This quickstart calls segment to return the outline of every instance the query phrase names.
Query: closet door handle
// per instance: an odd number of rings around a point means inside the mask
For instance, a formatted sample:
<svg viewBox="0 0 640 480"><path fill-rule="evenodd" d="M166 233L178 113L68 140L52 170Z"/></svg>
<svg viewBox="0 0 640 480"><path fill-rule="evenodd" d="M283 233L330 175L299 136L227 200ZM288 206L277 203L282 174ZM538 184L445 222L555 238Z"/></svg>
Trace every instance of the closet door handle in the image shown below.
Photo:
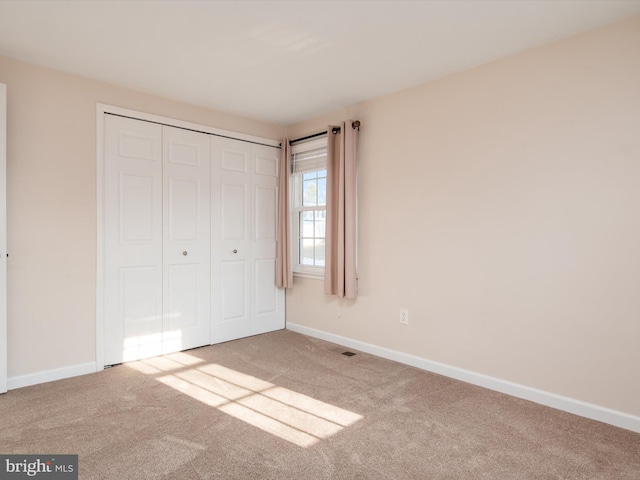
<svg viewBox="0 0 640 480"><path fill-rule="evenodd" d="M233 252L235 254L237 254L238 250L236 249L234 249Z"/></svg>
<svg viewBox="0 0 640 480"><path fill-rule="evenodd" d="M183 256L187 256L188 254L188 252L187 251L183 251L182 254Z"/></svg>

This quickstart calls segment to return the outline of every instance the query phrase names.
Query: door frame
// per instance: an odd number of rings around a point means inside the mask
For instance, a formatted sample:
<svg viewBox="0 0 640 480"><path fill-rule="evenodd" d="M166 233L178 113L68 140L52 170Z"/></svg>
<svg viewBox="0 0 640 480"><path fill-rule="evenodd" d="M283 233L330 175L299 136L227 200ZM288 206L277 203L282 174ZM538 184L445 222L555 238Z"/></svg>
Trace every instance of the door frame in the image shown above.
<svg viewBox="0 0 640 480"><path fill-rule="evenodd" d="M104 300L105 248L104 241L105 227L104 223L105 219L104 212L105 205L104 144L104 114L112 114L139 120L151 122L174 127L260 144L271 147L279 148L281 143L277 140L235 132L142 112L100 103L96 105L96 161L97 223L96 288L96 371L104 370ZM0 318L0 329L2 320Z"/></svg>
<svg viewBox="0 0 640 480"><path fill-rule="evenodd" d="M7 120L6 116L7 108L6 84L0 84L0 393L7 392L8 370L8 349L7 306L7 243L6 232L7 234L6 215L6 173L7 151Z"/></svg>

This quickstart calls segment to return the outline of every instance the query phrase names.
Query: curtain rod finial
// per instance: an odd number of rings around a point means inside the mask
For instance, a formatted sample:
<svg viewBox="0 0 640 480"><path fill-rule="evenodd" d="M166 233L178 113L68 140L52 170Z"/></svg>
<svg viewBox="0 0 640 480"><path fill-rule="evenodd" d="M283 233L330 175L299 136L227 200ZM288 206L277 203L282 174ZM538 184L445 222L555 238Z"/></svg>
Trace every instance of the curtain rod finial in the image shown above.
<svg viewBox="0 0 640 480"><path fill-rule="evenodd" d="M352 122L352 128L355 129L359 129L360 125L360 121L358 120Z"/></svg>

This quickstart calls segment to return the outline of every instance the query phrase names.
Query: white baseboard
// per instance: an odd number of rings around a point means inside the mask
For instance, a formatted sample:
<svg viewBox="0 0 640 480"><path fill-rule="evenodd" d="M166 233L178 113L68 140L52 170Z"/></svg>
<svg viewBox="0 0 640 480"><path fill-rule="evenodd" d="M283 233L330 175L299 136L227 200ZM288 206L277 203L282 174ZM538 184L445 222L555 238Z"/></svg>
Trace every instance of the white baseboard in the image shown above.
<svg viewBox="0 0 640 480"><path fill-rule="evenodd" d="M38 372L21 376L9 377L7 382L8 390L10 390L38 384L96 372L96 362L90 362L81 364Z"/></svg>
<svg viewBox="0 0 640 480"><path fill-rule="evenodd" d="M557 409L570 413L640 433L640 417L621 412L541 390L478 373L393 350L366 343L293 323L287 322L286 329L341 345L374 355L469 383Z"/></svg>

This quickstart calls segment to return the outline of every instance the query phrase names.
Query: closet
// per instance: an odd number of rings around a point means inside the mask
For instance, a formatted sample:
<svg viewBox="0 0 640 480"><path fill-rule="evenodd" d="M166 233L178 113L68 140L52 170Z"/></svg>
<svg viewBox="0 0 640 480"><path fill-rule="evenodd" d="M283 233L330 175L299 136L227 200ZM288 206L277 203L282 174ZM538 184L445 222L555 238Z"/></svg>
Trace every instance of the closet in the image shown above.
<svg viewBox="0 0 640 480"><path fill-rule="evenodd" d="M147 121L104 114L104 364L108 365L191 348L284 328L284 291L275 287L275 245L279 149Z"/></svg>

